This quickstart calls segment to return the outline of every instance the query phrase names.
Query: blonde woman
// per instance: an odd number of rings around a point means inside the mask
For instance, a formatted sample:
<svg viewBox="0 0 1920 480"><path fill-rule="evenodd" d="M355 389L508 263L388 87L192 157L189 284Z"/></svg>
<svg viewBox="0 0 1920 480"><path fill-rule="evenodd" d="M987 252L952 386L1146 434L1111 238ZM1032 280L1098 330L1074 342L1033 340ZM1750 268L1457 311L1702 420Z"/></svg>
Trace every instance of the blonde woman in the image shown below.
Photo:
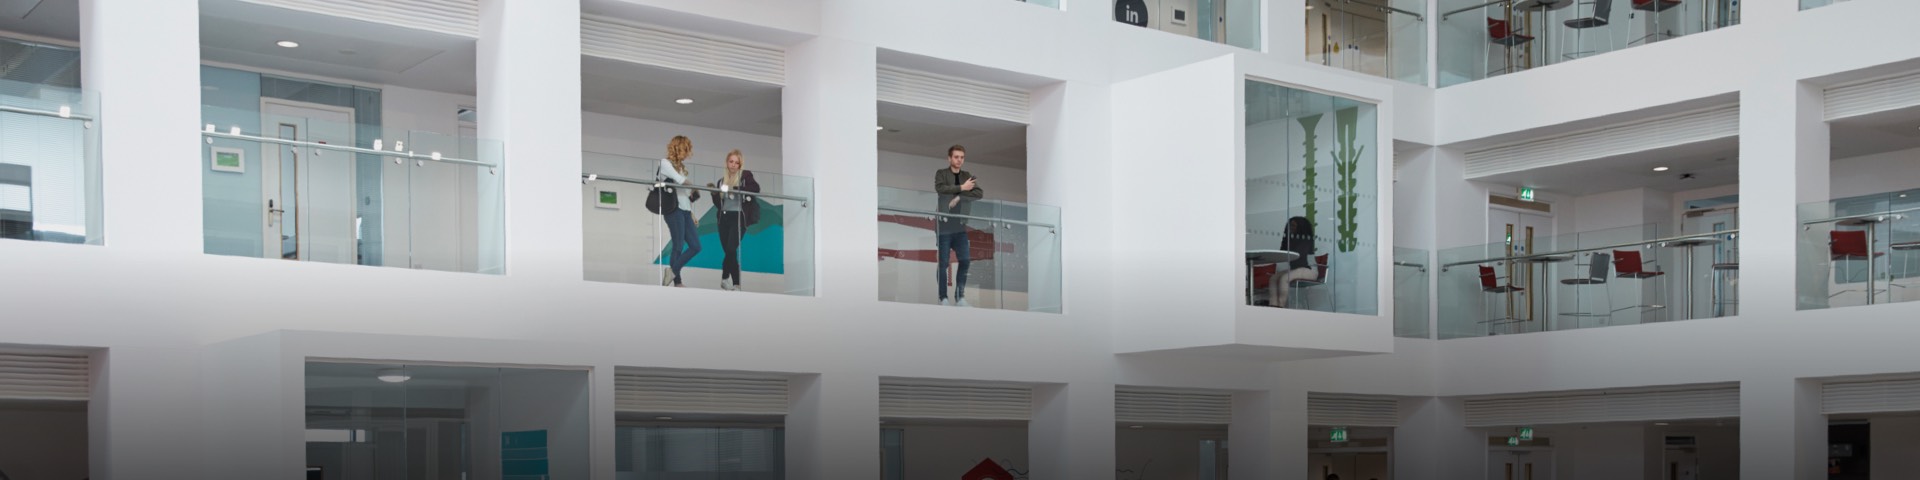
<svg viewBox="0 0 1920 480"><path fill-rule="evenodd" d="M677 203L677 208L669 210L662 205L663 216L670 232L668 248L670 270L664 273L663 283L678 287L684 286L681 277L682 269L701 249L697 231L697 220L691 211L700 194L692 189L678 188L670 198ZM684 136L675 136L669 142L666 158L662 159L656 169L656 181L677 184L689 184L689 171L684 161L691 155L692 147L690 140Z"/></svg>
<svg viewBox="0 0 1920 480"><path fill-rule="evenodd" d="M741 271L738 251L746 228L758 222L760 206L744 193L759 193L760 188L752 173L744 169L744 159L741 150L735 149L728 153L726 159L726 170L720 186L710 183L707 187L722 188L728 193L711 196L718 210L718 229L724 254L721 289L736 291L740 289Z"/></svg>

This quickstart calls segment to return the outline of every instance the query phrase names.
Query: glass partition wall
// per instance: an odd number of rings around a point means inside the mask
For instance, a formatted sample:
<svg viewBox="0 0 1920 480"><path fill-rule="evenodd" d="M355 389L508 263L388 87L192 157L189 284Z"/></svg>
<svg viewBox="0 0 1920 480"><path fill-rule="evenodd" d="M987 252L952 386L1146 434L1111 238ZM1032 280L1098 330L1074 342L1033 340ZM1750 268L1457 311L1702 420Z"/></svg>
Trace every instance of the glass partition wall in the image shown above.
<svg viewBox="0 0 1920 480"><path fill-rule="evenodd" d="M1248 79L1246 86L1246 245L1247 305L1253 305L1370 315L1378 313L1379 264L1377 172L1377 108L1370 104Z"/></svg>
<svg viewBox="0 0 1920 480"><path fill-rule="evenodd" d="M784 429L778 426L743 424L699 424L677 423L676 417L660 417L668 420L624 422L615 429L615 469L617 478L640 480L781 480L785 472Z"/></svg>
<svg viewBox="0 0 1920 480"><path fill-rule="evenodd" d="M65 47L0 39L0 57L34 62L31 68L8 69L0 74L0 238L68 243L102 244L101 209L98 106L96 95L79 87L79 50Z"/></svg>
<svg viewBox="0 0 1920 480"><path fill-rule="evenodd" d="M659 285L670 285L677 259L683 284L688 287L811 296L813 292L813 182L809 178L756 171L744 160L740 172L730 176L727 168L687 163L686 183L674 184L654 175L661 160L590 152L582 154L589 169L583 180L583 207L585 218L586 275L588 280ZM674 246L672 230L649 198L657 190L668 200L684 195L692 201L693 241Z"/></svg>
<svg viewBox="0 0 1920 480"><path fill-rule="evenodd" d="M1152 29L1253 50L1262 50L1262 2L1258 0L1113 0L1114 21L1139 27Z"/></svg>
<svg viewBox="0 0 1920 480"><path fill-rule="evenodd" d="M1806 10L1841 3L1846 3L1852 0L1799 0L1801 10Z"/></svg>
<svg viewBox="0 0 1920 480"><path fill-rule="evenodd" d="M328 480L387 478L457 479L462 478L587 478L589 466L588 373L584 371L505 368L308 362L305 366L304 424L306 478Z"/></svg>
<svg viewBox="0 0 1920 480"><path fill-rule="evenodd" d="M1431 338L1429 289L1431 274L1429 250L1395 247L1393 264L1395 336L1403 338Z"/></svg>
<svg viewBox="0 0 1920 480"><path fill-rule="evenodd" d="M982 200L923 191L878 186L879 213L880 300L938 305L943 291L973 307L1053 313L1061 313L1060 212L1059 207L995 200ZM939 268L945 262L950 268Z"/></svg>
<svg viewBox="0 0 1920 480"><path fill-rule="evenodd" d="M1797 215L1801 225L1798 244L1798 307L1803 310L1904 302L1920 300L1920 282L1914 279L1920 276L1920 190L1908 190L1802 204Z"/></svg>
<svg viewBox="0 0 1920 480"><path fill-rule="evenodd" d="M1439 4L1439 86L1443 87L1572 60L1739 24L1740 1L1734 0L1462 0L1441 0Z"/></svg>
<svg viewBox="0 0 1920 480"><path fill-rule="evenodd" d="M1426 4L1425 0L1306 0L1306 58L1310 62L1426 86L1427 57Z"/></svg>
<svg viewBox="0 0 1920 480"><path fill-rule="evenodd" d="M1543 238L1521 239L1441 250L1438 257L1439 333L1441 339L1566 330L1737 315L1738 230L1722 227L1675 235L1656 223Z"/></svg>
<svg viewBox="0 0 1920 480"><path fill-rule="evenodd" d="M501 142L380 126L377 110L369 116L353 107L262 97L242 100L259 103L253 108L235 108L214 103L203 106L202 159L206 253L288 260L498 274L504 273L501 190L504 185ZM353 89L338 86L348 104L379 101Z"/></svg>

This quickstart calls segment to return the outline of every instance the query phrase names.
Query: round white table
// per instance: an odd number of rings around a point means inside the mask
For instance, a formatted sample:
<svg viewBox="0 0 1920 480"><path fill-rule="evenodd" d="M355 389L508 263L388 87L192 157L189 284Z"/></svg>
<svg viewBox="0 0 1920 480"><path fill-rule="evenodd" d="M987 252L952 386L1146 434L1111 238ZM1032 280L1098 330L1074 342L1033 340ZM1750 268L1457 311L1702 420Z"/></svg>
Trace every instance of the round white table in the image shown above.
<svg viewBox="0 0 1920 480"><path fill-rule="evenodd" d="M1253 305L1253 293L1255 289L1253 272L1256 265L1267 264L1278 264L1290 262L1301 257L1298 253L1290 251L1273 249L1246 250L1247 274L1247 305ZM1284 273L1287 269L1281 269L1280 273Z"/></svg>

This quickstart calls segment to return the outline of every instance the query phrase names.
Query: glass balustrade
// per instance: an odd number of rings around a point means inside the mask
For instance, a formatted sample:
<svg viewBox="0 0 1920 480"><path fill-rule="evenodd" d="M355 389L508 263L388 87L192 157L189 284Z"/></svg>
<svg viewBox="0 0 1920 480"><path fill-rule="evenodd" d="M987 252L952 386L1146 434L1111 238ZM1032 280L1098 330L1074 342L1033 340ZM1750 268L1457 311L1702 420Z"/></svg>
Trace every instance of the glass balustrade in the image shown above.
<svg viewBox="0 0 1920 480"><path fill-rule="evenodd" d="M1306 58L1310 62L1426 86L1427 53L1426 4L1425 0L1306 0Z"/></svg>
<svg viewBox="0 0 1920 480"><path fill-rule="evenodd" d="M1740 2L1736 0L1496 0L1443 0L1439 1L1439 85L1443 87L1563 62L1740 24Z"/></svg>
<svg viewBox="0 0 1920 480"><path fill-rule="evenodd" d="M1263 2L1239 0L1190 0L1174 1L1152 0L1114 0L1113 5L1113 20L1120 23L1221 43L1252 50L1262 50Z"/></svg>
<svg viewBox="0 0 1920 480"><path fill-rule="evenodd" d="M1395 336L1403 338L1431 338L1429 284L1431 276L1431 259L1427 250L1395 247L1393 264Z"/></svg>
<svg viewBox="0 0 1920 480"><path fill-rule="evenodd" d="M101 127L97 119L98 105L92 92L54 85L0 80L0 238L68 243L102 244L99 140Z"/></svg>
<svg viewBox="0 0 1920 480"><path fill-rule="evenodd" d="M1738 231L1730 230L1672 235L1653 224L1541 238L1523 239L1442 250L1438 256L1439 334L1442 339L1592 328L1737 315Z"/></svg>
<svg viewBox="0 0 1920 480"><path fill-rule="evenodd" d="M503 148L500 142L356 123L352 108L267 101L258 110L203 106L201 169L203 173L204 251L210 254L463 272L504 274Z"/></svg>
<svg viewBox="0 0 1920 480"><path fill-rule="evenodd" d="M809 178L755 170L752 157L745 158L741 172L730 181L725 168L687 163L686 183L676 185L655 176L662 160L589 152L583 154L587 174L583 179L585 274L586 280L671 286L676 269L684 287L810 296L814 294L813 180ZM692 204L690 209L675 213L683 196ZM657 213L651 195L667 206ZM687 222L675 227L676 217L683 217Z"/></svg>
<svg viewBox="0 0 1920 480"><path fill-rule="evenodd" d="M993 200L978 200L923 191L879 187L879 299L887 301L941 305L943 298L972 307L1052 313L1060 313L1063 309L1060 246L1060 211L1059 207Z"/></svg>
<svg viewBox="0 0 1920 480"><path fill-rule="evenodd" d="M1798 246L1797 288L1799 309L1816 309L1914 301L1920 297L1920 249L1920 189L1802 204L1799 208L1800 227Z"/></svg>
<svg viewBox="0 0 1920 480"><path fill-rule="evenodd" d="M1027 3L1031 4L1044 6L1057 9L1060 7L1060 0L1017 0L1023 3Z"/></svg>

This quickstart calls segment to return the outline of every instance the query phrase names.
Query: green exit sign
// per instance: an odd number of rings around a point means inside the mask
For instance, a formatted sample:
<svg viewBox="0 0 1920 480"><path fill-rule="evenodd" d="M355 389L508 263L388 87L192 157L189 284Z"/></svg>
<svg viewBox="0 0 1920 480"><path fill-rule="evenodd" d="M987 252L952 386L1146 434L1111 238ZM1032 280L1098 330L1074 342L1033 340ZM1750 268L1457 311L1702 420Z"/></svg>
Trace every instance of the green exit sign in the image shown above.
<svg viewBox="0 0 1920 480"><path fill-rule="evenodd" d="M1335 442L1348 442L1348 433L1346 428L1335 428L1331 430L1330 441Z"/></svg>
<svg viewBox="0 0 1920 480"><path fill-rule="evenodd" d="M1519 200L1531 202L1535 200L1535 191L1533 188L1521 187L1519 190Z"/></svg>
<svg viewBox="0 0 1920 480"><path fill-rule="evenodd" d="M1530 441L1534 439L1534 429L1530 427L1519 427L1517 439L1525 441Z"/></svg>
<svg viewBox="0 0 1920 480"><path fill-rule="evenodd" d="M1507 440L1507 444L1510 446L1519 446L1521 441L1519 437L1509 437Z"/></svg>

